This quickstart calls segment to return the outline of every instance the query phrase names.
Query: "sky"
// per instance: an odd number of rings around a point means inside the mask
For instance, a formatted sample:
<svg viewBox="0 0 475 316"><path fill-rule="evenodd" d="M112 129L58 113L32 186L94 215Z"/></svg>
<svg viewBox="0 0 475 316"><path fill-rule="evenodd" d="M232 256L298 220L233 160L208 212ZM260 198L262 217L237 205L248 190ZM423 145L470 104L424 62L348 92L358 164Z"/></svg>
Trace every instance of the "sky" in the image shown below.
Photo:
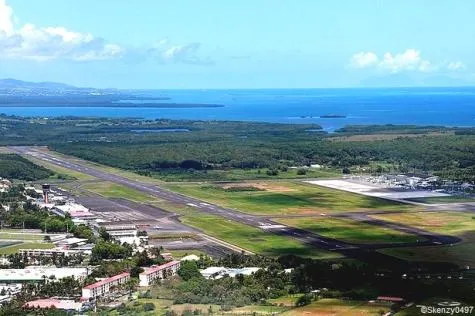
<svg viewBox="0 0 475 316"><path fill-rule="evenodd" d="M447 86L475 84L475 23L473 19L475 1L394 0L327 0L176 0L172 1L158 0L0 0L0 78L12 78L30 81L51 81L98 88L164 89L261 88L310 88L388 86Z"/></svg>

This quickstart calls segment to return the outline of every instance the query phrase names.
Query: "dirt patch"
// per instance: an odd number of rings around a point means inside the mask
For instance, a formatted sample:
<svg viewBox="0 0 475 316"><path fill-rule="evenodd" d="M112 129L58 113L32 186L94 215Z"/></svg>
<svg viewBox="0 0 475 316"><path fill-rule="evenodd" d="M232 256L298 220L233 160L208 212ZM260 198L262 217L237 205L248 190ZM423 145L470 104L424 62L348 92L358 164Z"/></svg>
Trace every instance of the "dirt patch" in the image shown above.
<svg viewBox="0 0 475 316"><path fill-rule="evenodd" d="M256 242L262 242L267 241L265 239L257 238L251 238L253 239L249 239L249 241Z"/></svg>
<svg viewBox="0 0 475 316"><path fill-rule="evenodd" d="M222 185L221 187L224 189L229 189L239 187L253 187L257 189L262 190L280 193L289 192L295 192L298 190L291 188L287 187L283 185L280 185L276 183L256 182L253 182L249 183L237 183Z"/></svg>
<svg viewBox="0 0 475 316"><path fill-rule="evenodd" d="M326 213L325 209L311 208L289 208L288 211L288 213L294 214L305 215L320 215Z"/></svg>

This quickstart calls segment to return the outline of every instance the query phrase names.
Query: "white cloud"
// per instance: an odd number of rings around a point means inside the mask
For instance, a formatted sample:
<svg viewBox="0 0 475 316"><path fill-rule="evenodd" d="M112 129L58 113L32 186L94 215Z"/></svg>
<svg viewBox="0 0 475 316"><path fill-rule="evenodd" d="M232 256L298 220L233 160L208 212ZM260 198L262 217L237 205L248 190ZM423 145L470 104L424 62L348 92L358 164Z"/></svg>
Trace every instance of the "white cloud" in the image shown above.
<svg viewBox="0 0 475 316"><path fill-rule="evenodd" d="M100 37L95 36L89 33L84 33L73 31L61 26L55 27L38 27L32 24L28 23L16 29L13 20L13 9L7 5L6 0L0 0L0 59L9 59L43 61L53 60L90 61L123 58L129 61L148 60L153 60L160 63L180 63L206 65L213 63L208 59L198 58L199 43L179 44L171 44L167 38L157 42L153 45L149 45L141 48L131 47L127 49L121 45L115 43L111 43Z"/></svg>
<svg viewBox="0 0 475 316"><path fill-rule="evenodd" d="M462 71L466 69L466 68L465 64L459 61L454 61L456 62L449 62L447 65L447 69L450 71Z"/></svg>
<svg viewBox="0 0 475 316"><path fill-rule="evenodd" d="M146 53L144 57L148 59L152 59L158 62L168 64L182 63L184 64L207 65L214 64L209 58L204 58L200 57L198 53L200 48L200 43L176 44L172 44L168 39L164 39L157 42L151 47L145 50ZM136 52L141 55L143 50L140 49Z"/></svg>
<svg viewBox="0 0 475 316"><path fill-rule="evenodd" d="M396 53L386 52L380 59L375 52L361 52L353 54L350 60L350 64L355 68L368 68L377 69L381 71L386 71L392 73L397 73L409 71L418 72L432 72L444 69L451 71L457 71L464 70L466 67L461 61L445 63L434 63L426 59L422 58L420 51L415 49L407 49L401 53Z"/></svg>
<svg viewBox="0 0 475 316"><path fill-rule="evenodd" d="M354 54L352 57L351 63L354 67L359 68L363 68L372 66L378 63L378 58L376 54L372 52L361 52Z"/></svg>
<svg viewBox="0 0 475 316"><path fill-rule="evenodd" d="M430 62L422 59L418 50L412 49L408 49L402 53L397 54L385 53L382 61L380 62L379 67L390 71L394 73L405 71L421 71L423 72L430 71L432 67Z"/></svg>
<svg viewBox="0 0 475 316"><path fill-rule="evenodd" d="M102 38L95 37L91 34L71 31L63 27L38 27L32 24L28 23L17 29L15 29L13 21L13 10L6 4L5 0L0 0L0 58L11 59L17 59L43 61L55 59L62 59L79 61L96 60L100 60L117 57L123 53L123 49L117 44L108 43Z"/></svg>
<svg viewBox="0 0 475 316"><path fill-rule="evenodd" d="M10 34L13 30L13 10L6 4L5 0L0 0L0 35L1 33Z"/></svg>

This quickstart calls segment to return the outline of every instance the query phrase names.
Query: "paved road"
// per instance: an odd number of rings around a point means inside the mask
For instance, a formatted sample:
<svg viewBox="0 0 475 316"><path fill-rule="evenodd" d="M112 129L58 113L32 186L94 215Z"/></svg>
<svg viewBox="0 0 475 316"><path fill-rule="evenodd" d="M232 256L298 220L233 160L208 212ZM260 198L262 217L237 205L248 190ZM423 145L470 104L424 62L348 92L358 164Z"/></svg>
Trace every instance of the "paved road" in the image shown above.
<svg viewBox="0 0 475 316"><path fill-rule="evenodd" d="M358 250L363 250L366 254L368 250L373 250L383 248L388 248L412 246L424 246L431 245L450 244L458 241L458 239L453 237L447 236L431 235L423 234L427 241L413 243L371 244L353 244L326 237L300 229L280 224L267 218L243 213L233 209L225 208L174 192L170 191L149 183L145 183L130 179L94 168L82 163L78 160L74 159L66 159L51 154L34 147L11 146L10 149L15 152L26 157L31 156L37 159L72 170L93 176L97 178L126 186L173 203L190 206L201 212L216 215L279 235L293 238L311 246L331 251L335 251L355 257L357 257Z"/></svg>

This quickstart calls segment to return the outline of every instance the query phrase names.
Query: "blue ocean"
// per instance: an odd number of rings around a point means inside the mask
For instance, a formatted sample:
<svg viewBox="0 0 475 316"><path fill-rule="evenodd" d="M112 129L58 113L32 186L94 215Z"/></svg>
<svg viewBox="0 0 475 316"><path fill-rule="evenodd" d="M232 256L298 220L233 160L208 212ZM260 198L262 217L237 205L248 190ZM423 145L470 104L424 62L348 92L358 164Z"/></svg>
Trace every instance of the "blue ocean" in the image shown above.
<svg viewBox="0 0 475 316"><path fill-rule="evenodd" d="M475 87L459 87L457 88L404 88L370 89L272 89L250 90L150 90L132 91L131 93L147 97L169 97L170 100L157 102L220 104L224 107L204 108L148 108L132 107L128 108L92 107L0 107L0 113L28 116L50 117L59 116L135 117L153 119L157 118L215 120L234 120L291 123L317 123L329 132L346 125L369 124L392 124L437 125L467 127L475 126ZM324 118L320 116L340 116L338 117Z"/></svg>

